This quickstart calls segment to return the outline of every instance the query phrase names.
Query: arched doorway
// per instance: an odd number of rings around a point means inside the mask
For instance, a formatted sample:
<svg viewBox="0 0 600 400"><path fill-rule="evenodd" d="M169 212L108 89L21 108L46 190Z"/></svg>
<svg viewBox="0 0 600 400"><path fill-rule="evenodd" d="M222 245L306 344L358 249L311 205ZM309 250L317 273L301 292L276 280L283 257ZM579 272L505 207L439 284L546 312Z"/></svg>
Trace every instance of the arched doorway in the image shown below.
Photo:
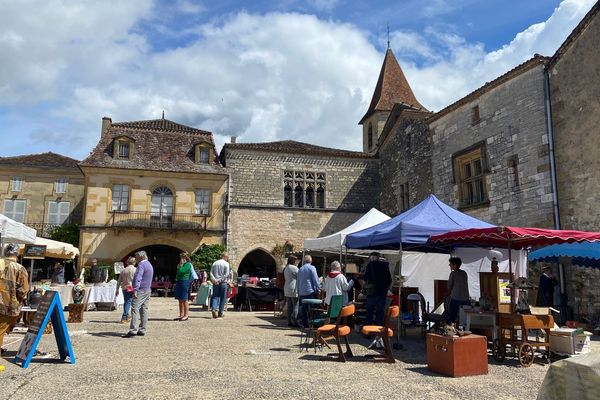
<svg viewBox="0 0 600 400"><path fill-rule="evenodd" d="M267 278L271 279L276 277L276 260L267 252L260 249L256 249L246 254L240 263L238 269L238 276L242 276L244 274L261 278Z"/></svg>
<svg viewBox="0 0 600 400"><path fill-rule="evenodd" d="M123 261L126 265L127 257L134 256L136 251L145 251L154 269L154 277L159 279L164 276L165 280L168 277L170 281L174 281L178 263L179 263L181 250L175 247L164 245L149 245L137 249L124 257Z"/></svg>

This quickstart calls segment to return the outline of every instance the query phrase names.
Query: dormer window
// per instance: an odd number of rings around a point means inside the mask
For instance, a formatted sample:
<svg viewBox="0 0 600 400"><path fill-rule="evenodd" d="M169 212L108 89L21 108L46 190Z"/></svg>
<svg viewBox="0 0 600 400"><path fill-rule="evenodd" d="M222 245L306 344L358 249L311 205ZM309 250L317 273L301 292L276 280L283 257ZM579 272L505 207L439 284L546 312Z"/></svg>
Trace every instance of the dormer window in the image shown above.
<svg viewBox="0 0 600 400"><path fill-rule="evenodd" d="M200 164L209 164L210 154L210 145L206 143L202 143L195 146L195 163Z"/></svg>
<svg viewBox="0 0 600 400"><path fill-rule="evenodd" d="M114 139L114 150L113 157L117 159L131 159L133 155L134 142L130 138L126 137L119 137Z"/></svg>

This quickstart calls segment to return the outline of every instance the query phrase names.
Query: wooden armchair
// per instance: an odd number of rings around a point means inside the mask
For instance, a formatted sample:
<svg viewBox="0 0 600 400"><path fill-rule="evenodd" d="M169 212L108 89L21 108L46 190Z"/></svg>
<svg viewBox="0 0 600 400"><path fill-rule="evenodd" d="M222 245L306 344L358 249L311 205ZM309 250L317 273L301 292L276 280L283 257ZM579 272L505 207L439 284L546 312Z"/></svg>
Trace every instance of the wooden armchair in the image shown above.
<svg viewBox="0 0 600 400"><path fill-rule="evenodd" d="M352 357L353 354L349 345L348 336L351 332L351 328L347 325L343 325L342 322L344 319L354 315L355 311L355 306L353 303L342 308L337 317L335 325L333 324L327 324L318 328L316 334L316 340L323 341L323 337L328 336L335 338L338 349L338 360L342 362L346 362L346 357ZM342 336L343 337L346 345L346 352L342 352L341 341Z"/></svg>
<svg viewBox="0 0 600 400"><path fill-rule="evenodd" d="M382 361L390 363L395 363L391 348L390 339L388 339L394 335L392 318L398 318L399 314L399 306L392 306L387 308L383 326L375 325L371 325L363 326L361 331L364 335L373 336L376 338L381 338L384 345L384 354L378 354L368 355L365 357L376 359L382 358Z"/></svg>

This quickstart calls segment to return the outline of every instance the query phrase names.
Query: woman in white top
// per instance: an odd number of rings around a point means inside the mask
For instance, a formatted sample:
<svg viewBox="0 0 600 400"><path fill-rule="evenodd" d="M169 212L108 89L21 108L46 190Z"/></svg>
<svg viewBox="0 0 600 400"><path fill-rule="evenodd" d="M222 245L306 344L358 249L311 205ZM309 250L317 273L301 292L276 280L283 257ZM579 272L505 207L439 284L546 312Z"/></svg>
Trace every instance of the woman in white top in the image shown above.
<svg viewBox="0 0 600 400"><path fill-rule="evenodd" d="M326 293L325 304L329 305L331 297L334 295L343 295L343 305L347 305L349 301L348 300L348 291L352 288L354 283L353 280L347 281L346 277L342 274L341 269L341 264L337 261L333 261L331 264L331 271L328 275L325 281L324 286L324 290Z"/></svg>

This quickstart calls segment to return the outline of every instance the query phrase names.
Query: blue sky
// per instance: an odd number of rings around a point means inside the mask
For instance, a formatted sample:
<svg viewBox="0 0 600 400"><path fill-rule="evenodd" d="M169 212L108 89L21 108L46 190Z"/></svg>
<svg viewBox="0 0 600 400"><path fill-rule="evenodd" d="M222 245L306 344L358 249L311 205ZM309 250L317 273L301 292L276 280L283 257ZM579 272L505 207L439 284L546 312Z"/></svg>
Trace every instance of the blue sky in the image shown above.
<svg viewBox="0 0 600 400"><path fill-rule="evenodd" d="M0 121L1 157L52 151L83 160L99 139L101 117L108 116L117 122L160 118L163 109L167 119L213 132L218 148L233 135L242 143L290 139L354 150L361 149L361 131L357 123L368 106L387 44L387 28L389 24L391 45L419 101L431 110L439 110L536 54L552 55L596 0L427 0L381 1L322 0L244 1L141 0L130 1L0 0Z"/></svg>

